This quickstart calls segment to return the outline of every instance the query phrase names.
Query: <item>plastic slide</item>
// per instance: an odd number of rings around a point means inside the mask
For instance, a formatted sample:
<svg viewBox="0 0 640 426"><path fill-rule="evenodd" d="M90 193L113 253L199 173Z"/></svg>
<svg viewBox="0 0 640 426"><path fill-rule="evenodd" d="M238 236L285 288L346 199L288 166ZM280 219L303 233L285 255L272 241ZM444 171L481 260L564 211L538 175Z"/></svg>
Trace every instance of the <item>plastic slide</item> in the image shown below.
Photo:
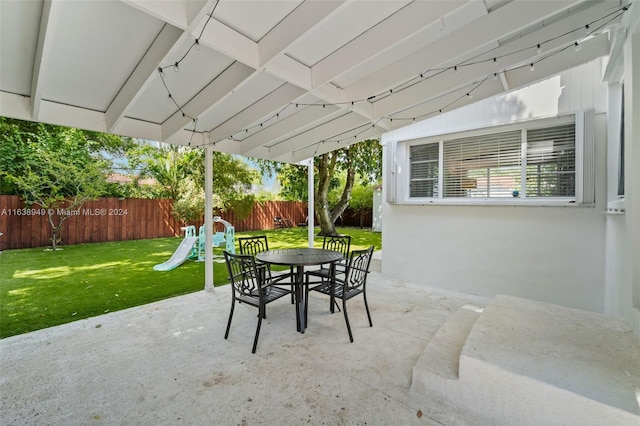
<svg viewBox="0 0 640 426"><path fill-rule="evenodd" d="M161 271L168 271L172 270L181 265L184 261L188 259L191 254L191 250L199 237L185 237L179 246L169 260L163 263L154 266L152 270Z"/></svg>

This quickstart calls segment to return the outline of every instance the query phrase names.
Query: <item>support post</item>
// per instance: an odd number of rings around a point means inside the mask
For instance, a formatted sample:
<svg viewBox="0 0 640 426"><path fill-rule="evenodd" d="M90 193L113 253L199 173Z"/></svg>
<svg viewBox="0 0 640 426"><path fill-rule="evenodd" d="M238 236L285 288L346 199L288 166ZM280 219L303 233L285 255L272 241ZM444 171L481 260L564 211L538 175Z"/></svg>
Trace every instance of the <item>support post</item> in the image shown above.
<svg viewBox="0 0 640 426"><path fill-rule="evenodd" d="M314 159L313 157L308 160L307 168L308 166L308 221L307 225L308 235L308 247L313 249L314 243L314 219L315 215L314 200Z"/></svg>
<svg viewBox="0 0 640 426"><path fill-rule="evenodd" d="M205 190L205 212L204 216L205 242L205 282L204 289L211 292L214 288L213 259L213 205L212 201L213 159L213 148L207 135L205 137L205 180L204 184Z"/></svg>

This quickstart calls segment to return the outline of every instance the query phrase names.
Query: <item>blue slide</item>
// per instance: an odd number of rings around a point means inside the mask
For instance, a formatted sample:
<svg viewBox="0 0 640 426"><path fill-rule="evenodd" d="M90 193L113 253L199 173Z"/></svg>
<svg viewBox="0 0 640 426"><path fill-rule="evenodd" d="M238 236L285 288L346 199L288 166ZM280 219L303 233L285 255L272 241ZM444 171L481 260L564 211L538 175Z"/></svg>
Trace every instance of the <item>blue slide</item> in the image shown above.
<svg viewBox="0 0 640 426"><path fill-rule="evenodd" d="M181 265L184 261L188 259L191 254L191 250L199 237L185 237L179 246L169 260L163 263L154 266L152 270L161 271L168 271L172 270Z"/></svg>

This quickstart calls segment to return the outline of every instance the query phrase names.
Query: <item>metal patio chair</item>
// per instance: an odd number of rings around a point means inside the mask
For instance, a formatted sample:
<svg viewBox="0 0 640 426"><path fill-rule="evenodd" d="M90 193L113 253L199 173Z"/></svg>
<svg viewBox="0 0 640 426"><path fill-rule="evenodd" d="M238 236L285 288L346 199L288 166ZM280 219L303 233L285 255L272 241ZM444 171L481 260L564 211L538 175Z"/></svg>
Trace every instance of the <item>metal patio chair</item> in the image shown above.
<svg viewBox="0 0 640 426"><path fill-rule="evenodd" d="M236 302L252 306L258 308L258 322L253 344L252 353L255 353L259 336L262 320L266 315L266 305L290 293L290 290L285 289L270 284L266 267L257 265L253 256L249 255L234 254L224 251L224 255L227 268L231 282L232 292L232 296L231 307L227 326L224 339L228 338Z"/></svg>
<svg viewBox="0 0 640 426"><path fill-rule="evenodd" d="M331 264L321 265L319 269L315 270L311 270L306 273L306 278L307 284L322 284L331 279L332 273L332 267L335 267L335 275L338 277L344 275L349 256L351 237L348 235L338 235L334 236L324 236L322 248L325 249L337 251L343 255L343 260L332 265ZM315 281L309 281L309 276L315 277ZM335 312L333 303L330 308L331 312Z"/></svg>
<svg viewBox="0 0 640 426"><path fill-rule="evenodd" d="M348 317L346 302L356 296L362 293L370 327L372 327L372 321L366 295L366 283L373 251L374 247L372 245L370 248L362 250L355 250L351 252L344 274L342 278L335 277L331 280L325 280L321 284L311 287L308 284L305 289L307 298L310 291L315 291L329 295L331 300L330 304L332 308L336 299L342 299L342 309L351 343L353 338ZM312 275L310 271L306 273L307 280ZM305 312L305 319L307 316L307 312Z"/></svg>
<svg viewBox="0 0 640 426"><path fill-rule="evenodd" d="M237 238L240 255L241 254L254 256L258 253L270 250L269 249L268 240L266 235L262 235L258 236L254 236ZM263 263L257 260L256 261L257 265L266 267L271 284L275 284L280 283L288 278L290 279L291 303L294 303L294 290L293 286L294 272L293 266L288 273L284 273L272 274L271 265Z"/></svg>

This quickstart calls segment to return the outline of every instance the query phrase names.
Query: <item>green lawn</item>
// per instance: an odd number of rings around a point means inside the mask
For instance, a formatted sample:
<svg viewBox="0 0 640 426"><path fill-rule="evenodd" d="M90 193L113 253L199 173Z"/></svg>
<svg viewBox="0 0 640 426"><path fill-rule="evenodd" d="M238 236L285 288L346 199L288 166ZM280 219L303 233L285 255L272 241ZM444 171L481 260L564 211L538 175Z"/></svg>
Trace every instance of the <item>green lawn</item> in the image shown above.
<svg viewBox="0 0 640 426"><path fill-rule="evenodd" d="M0 255L0 338L28 332L131 307L204 289L204 262L187 261L173 271L161 272L151 270L154 265L166 261L181 242L181 238L161 238L157 239L65 246L63 250L52 252L41 248L3 251ZM306 246L306 230L299 227L274 231L258 231L238 233L236 237L267 234L270 248L281 248ZM377 250L381 248L381 234L353 228L339 228L337 232L352 235L352 249L365 248L373 244ZM227 273L224 263L214 263L214 281L216 286L227 284ZM222 248L214 248L214 255L222 255ZM316 239L316 245L321 245L321 239Z"/></svg>

